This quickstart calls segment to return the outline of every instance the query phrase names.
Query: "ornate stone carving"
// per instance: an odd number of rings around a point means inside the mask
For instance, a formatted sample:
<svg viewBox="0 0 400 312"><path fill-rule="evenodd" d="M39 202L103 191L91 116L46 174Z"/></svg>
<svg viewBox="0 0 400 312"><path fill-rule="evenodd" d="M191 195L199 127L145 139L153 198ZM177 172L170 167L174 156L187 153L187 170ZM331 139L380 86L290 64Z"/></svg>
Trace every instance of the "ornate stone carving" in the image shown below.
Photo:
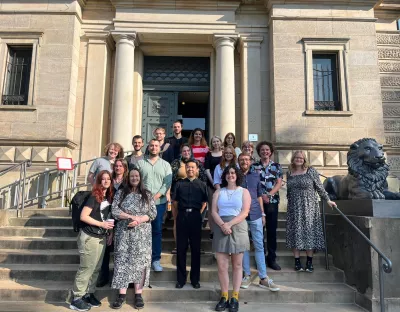
<svg viewBox="0 0 400 312"><path fill-rule="evenodd" d="M380 62L379 65L380 72L400 72L400 62Z"/></svg>
<svg viewBox="0 0 400 312"><path fill-rule="evenodd" d="M15 152L15 147L13 146L0 146L0 161L10 162L14 162Z"/></svg>
<svg viewBox="0 0 400 312"><path fill-rule="evenodd" d="M33 147L32 152L32 162L45 162L47 161L48 151L48 147Z"/></svg>
<svg viewBox="0 0 400 312"><path fill-rule="evenodd" d="M309 151L309 156L310 164L313 166L319 166L323 167L324 165L324 158L323 151Z"/></svg>
<svg viewBox="0 0 400 312"><path fill-rule="evenodd" d="M393 157L393 156L388 158L388 164L391 170L400 170L400 157Z"/></svg>
<svg viewBox="0 0 400 312"><path fill-rule="evenodd" d="M32 147L26 146L17 146L15 149L15 161L18 162L31 159L31 155Z"/></svg>
<svg viewBox="0 0 400 312"><path fill-rule="evenodd" d="M392 76L391 77L385 76L380 78L382 87L383 86L400 86L400 77L396 77Z"/></svg>
<svg viewBox="0 0 400 312"><path fill-rule="evenodd" d="M377 43L380 44L400 44L400 35L394 34L377 34Z"/></svg>
<svg viewBox="0 0 400 312"><path fill-rule="evenodd" d="M382 100L385 101L400 101L400 91L382 91Z"/></svg>
<svg viewBox="0 0 400 312"><path fill-rule="evenodd" d="M382 49L378 49L378 55L379 59L396 59L400 58L400 49L388 49L380 48Z"/></svg>
<svg viewBox="0 0 400 312"><path fill-rule="evenodd" d="M390 146L399 147L400 147L400 136L385 136L386 144Z"/></svg>
<svg viewBox="0 0 400 312"><path fill-rule="evenodd" d="M400 131L400 120L384 120L384 130L387 131Z"/></svg>
<svg viewBox="0 0 400 312"><path fill-rule="evenodd" d="M400 117L400 106L384 106L383 109L383 113L384 117Z"/></svg>
<svg viewBox="0 0 400 312"><path fill-rule="evenodd" d="M350 199L400 199L400 193L394 193L387 190L388 186L386 180L389 173L389 167L386 161L382 147L375 139L369 138L363 138L353 143L350 148L347 154L348 174L345 176L334 176L329 178L324 181L325 188L331 199L339 199L343 200Z"/></svg>
<svg viewBox="0 0 400 312"><path fill-rule="evenodd" d="M339 166L339 152L337 151L326 151L324 152L325 166Z"/></svg>

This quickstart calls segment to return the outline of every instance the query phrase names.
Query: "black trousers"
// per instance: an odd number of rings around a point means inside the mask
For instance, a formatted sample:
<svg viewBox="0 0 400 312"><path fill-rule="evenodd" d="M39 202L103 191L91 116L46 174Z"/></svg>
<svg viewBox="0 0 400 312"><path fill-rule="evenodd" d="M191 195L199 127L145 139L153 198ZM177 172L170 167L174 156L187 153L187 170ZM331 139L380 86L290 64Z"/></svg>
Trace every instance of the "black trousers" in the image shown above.
<svg viewBox="0 0 400 312"><path fill-rule="evenodd" d="M194 210L191 212L178 211L176 223L177 249L177 282L183 286L186 282L187 277L186 272L186 257L189 244L190 244L191 254L191 264L190 279L192 284L198 283L200 279L200 252L201 242L202 220L202 216L199 210Z"/></svg>
<svg viewBox="0 0 400 312"><path fill-rule="evenodd" d="M267 204L264 203L264 212L266 215L266 233L267 241L265 251L266 249L268 253L266 258L267 264L274 263L276 259L277 239L276 230L277 232L278 216L278 204L273 203Z"/></svg>

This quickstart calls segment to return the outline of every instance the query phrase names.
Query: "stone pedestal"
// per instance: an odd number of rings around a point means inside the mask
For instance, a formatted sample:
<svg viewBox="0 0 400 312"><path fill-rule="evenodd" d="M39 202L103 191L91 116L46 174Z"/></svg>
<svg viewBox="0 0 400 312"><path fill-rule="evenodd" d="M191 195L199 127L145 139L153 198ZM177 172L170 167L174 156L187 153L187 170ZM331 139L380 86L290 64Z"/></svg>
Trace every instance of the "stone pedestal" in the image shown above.
<svg viewBox="0 0 400 312"><path fill-rule="evenodd" d="M345 215L360 216L370 217L391 218L400 218L400 201L396 200L338 200L334 202L336 202L339 208ZM339 214L334 210L327 208L327 212L330 214Z"/></svg>

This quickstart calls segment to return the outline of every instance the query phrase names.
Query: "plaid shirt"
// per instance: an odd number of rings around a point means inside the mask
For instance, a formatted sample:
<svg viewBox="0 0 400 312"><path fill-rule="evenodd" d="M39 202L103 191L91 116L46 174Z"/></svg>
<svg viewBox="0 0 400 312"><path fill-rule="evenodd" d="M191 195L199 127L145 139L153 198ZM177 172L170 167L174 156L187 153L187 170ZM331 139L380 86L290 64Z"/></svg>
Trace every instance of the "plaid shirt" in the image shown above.
<svg viewBox="0 0 400 312"><path fill-rule="evenodd" d="M275 163L271 159L267 166L264 167L260 159L260 161L253 164L252 166L260 175L260 179L263 195L269 193L274 187L276 185L277 179L283 179L283 174L281 166L279 163ZM279 204L280 199L279 192L275 193L270 200L270 203L274 203Z"/></svg>

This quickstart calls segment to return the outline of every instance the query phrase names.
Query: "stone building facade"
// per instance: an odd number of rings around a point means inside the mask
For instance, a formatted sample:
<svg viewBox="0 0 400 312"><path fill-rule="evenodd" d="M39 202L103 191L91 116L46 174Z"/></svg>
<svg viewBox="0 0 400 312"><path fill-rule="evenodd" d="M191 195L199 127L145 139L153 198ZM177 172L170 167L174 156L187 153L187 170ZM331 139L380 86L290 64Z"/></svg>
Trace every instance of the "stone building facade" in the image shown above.
<svg viewBox="0 0 400 312"><path fill-rule="evenodd" d="M288 165L293 151L299 149L307 150L311 163L327 175L346 171L346 151L349 144L362 137L373 137L384 143L393 172L400 175L400 34L397 23L400 13L399 1L381 0L352 1L348 0L319 1L271 0L157 0L16 0L0 2L0 89L3 95L0 110L0 161L3 165L31 158L36 169L47 167L59 156L70 156L77 162L101 155L103 146L109 141L118 141L128 150L133 134L143 134L147 139L156 125L163 125L170 131L173 120L187 116L191 118L201 117L209 137L234 132L239 142L256 133L256 140L272 140L277 146L276 159L284 165ZM25 61L24 55L30 55L29 61Z"/></svg>

